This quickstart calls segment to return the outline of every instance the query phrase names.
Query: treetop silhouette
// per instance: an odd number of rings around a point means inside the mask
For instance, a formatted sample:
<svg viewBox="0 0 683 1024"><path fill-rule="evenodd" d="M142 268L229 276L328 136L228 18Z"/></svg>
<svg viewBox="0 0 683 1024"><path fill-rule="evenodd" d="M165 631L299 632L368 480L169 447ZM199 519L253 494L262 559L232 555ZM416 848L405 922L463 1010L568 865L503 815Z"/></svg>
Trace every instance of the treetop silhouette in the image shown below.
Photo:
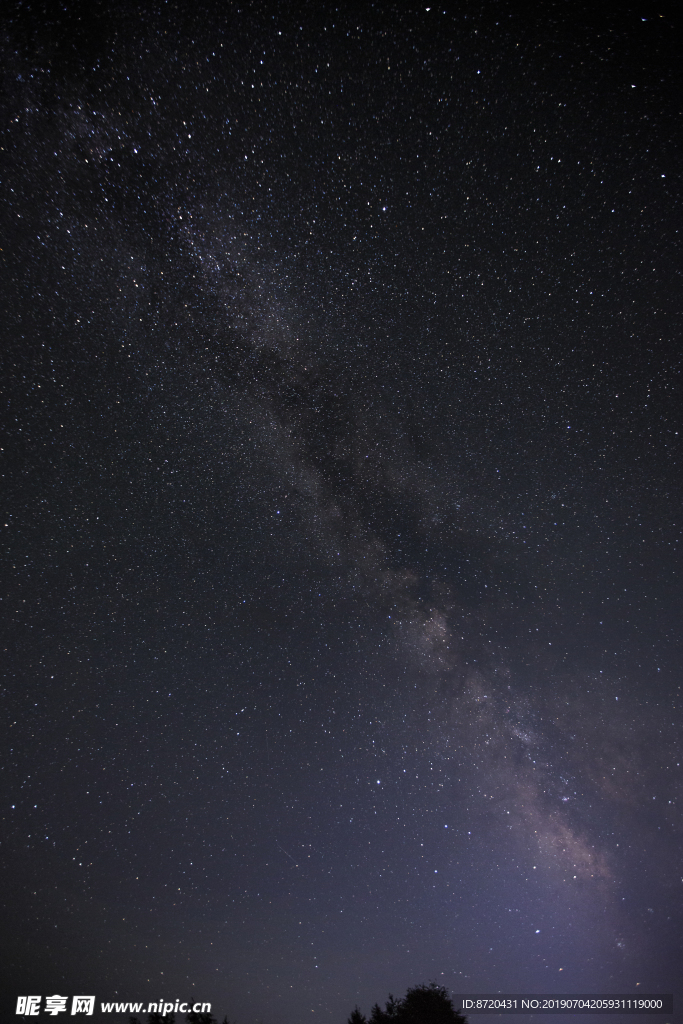
<svg viewBox="0 0 683 1024"><path fill-rule="evenodd" d="M466 1018L456 1011L446 989L433 982L428 985L417 985L408 989L404 998L397 1000L390 994L384 1010L377 1003L372 1007L369 1020L363 1015L357 1006L348 1018L348 1024L467 1024Z"/></svg>

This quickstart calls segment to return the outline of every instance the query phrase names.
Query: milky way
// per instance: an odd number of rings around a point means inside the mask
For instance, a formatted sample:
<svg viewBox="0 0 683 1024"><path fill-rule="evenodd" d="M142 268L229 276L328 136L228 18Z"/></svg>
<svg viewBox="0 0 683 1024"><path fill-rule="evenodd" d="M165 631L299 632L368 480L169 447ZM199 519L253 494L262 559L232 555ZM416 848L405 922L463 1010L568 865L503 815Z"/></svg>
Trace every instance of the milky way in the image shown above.
<svg viewBox="0 0 683 1024"><path fill-rule="evenodd" d="M80 10L70 5L3 14L3 585L6 731L2 850L6 871L3 965L12 1016L17 994L96 992L98 1000L203 999L232 1020L295 1024L311 1014L343 1023L351 1010L433 978L454 992L676 992L681 979L680 524L681 406L675 100L679 86L669 20L553 8L526 18L512 7L335 9L268 5Z"/></svg>

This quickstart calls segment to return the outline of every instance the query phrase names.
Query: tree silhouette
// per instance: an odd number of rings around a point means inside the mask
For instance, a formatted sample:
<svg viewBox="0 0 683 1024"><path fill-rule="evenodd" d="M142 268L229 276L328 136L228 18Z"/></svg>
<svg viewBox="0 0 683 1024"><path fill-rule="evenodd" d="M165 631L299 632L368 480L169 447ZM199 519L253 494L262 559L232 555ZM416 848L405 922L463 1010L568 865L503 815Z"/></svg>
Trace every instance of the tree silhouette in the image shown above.
<svg viewBox="0 0 683 1024"><path fill-rule="evenodd" d="M150 1013L147 1015L148 1019L148 1024L175 1024L175 1016L173 1013L166 1015L158 1013ZM132 1016L130 1019L130 1024L141 1024L140 1020L136 1017Z"/></svg>
<svg viewBox="0 0 683 1024"><path fill-rule="evenodd" d="M408 989L404 998L397 1001L391 994L383 1011L378 1004L374 1005L370 1013L369 1024L466 1024L466 1018L456 1011L446 989L433 982L428 985L419 985ZM348 1024L367 1024L367 1019L356 1006L348 1020Z"/></svg>
<svg viewBox="0 0 683 1024"><path fill-rule="evenodd" d="M209 1013L195 1013L191 1011L187 1013L186 1019L187 1024L217 1024L217 1022L213 1016Z"/></svg>
<svg viewBox="0 0 683 1024"><path fill-rule="evenodd" d="M217 1024L216 1019L209 1013L196 1013L189 1011L186 1016L186 1020L187 1024ZM172 1013L165 1016L158 1013L148 1013L148 1024L175 1024L175 1015ZM136 1017L130 1017L130 1024L141 1024L140 1020ZM226 1015L223 1020L222 1024L230 1024Z"/></svg>
<svg viewBox="0 0 683 1024"><path fill-rule="evenodd" d="M191 1011L186 1014L186 1020L187 1024L217 1024L216 1019L209 1013L195 1013ZM222 1024L230 1024L230 1022L225 1015Z"/></svg>

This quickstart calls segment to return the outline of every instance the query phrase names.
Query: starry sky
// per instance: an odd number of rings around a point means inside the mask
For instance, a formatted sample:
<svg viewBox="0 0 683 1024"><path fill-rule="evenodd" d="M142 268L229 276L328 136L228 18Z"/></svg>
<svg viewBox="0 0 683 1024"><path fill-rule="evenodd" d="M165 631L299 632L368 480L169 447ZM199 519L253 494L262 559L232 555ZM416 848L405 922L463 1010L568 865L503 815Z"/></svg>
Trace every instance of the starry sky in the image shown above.
<svg viewBox="0 0 683 1024"><path fill-rule="evenodd" d="M202 998L240 1024L344 1023L350 1011L432 978L454 992L683 992L683 875L681 709L681 487L680 60L672 17L646 5L463 3L456 5L245 3L65 4L9 3L1 16L2 356L2 972L9 1016L17 993L95 993L99 999Z"/></svg>

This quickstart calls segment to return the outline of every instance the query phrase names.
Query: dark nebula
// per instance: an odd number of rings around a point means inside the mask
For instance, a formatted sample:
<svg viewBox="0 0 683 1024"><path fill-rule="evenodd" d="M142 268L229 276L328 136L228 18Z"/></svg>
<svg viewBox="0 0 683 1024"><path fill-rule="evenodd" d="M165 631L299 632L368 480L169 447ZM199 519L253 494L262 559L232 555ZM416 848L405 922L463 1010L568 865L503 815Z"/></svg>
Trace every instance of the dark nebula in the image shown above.
<svg viewBox="0 0 683 1024"><path fill-rule="evenodd" d="M432 979L452 992L673 992L683 998L683 866L681 714L681 487L680 62L676 22L653 7L498 3L437 7L402 4L7 3L2 18L2 593L3 646L2 971L8 1021L20 994L95 994L100 1000L202 999L239 1024L344 1023L350 1012Z"/></svg>

